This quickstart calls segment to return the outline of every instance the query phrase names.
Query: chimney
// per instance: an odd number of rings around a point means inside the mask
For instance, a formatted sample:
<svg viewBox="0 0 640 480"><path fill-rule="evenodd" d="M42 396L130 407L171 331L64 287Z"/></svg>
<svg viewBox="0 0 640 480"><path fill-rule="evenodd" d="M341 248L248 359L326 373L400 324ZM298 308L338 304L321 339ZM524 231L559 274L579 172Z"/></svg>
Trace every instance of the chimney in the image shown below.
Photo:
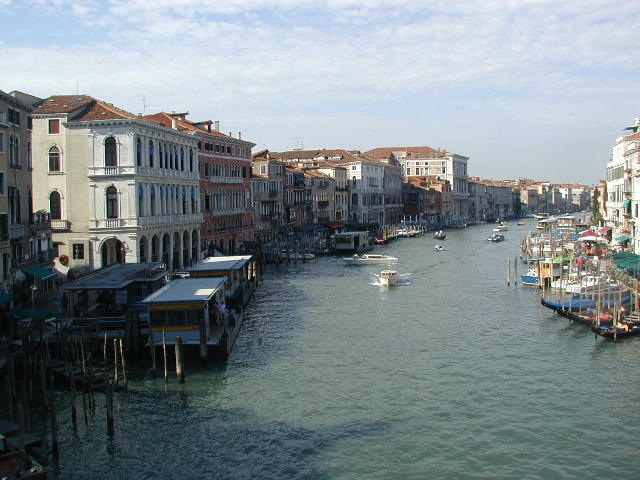
<svg viewBox="0 0 640 480"><path fill-rule="evenodd" d="M238 139L242 139L241 134L240 130L239 132L238 130Z"/></svg>
<svg viewBox="0 0 640 480"><path fill-rule="evenodd" d="M178 128L178 119L174 117L173 119L172 117L172 129L177 130Z"/></svg>
<svg viewBox="0 0 640 480"><path fill-rule="evenodd" d="M213 123L215 123L215 131L218 132L220 131L220 122L221 121L217 120Z"/></svg>
<svg viewBox="0 0 640 480"><path fill-rule="evenodd" d="M207 129L210 134L211 132L211 123L210 121L207 125Z"/></svg>

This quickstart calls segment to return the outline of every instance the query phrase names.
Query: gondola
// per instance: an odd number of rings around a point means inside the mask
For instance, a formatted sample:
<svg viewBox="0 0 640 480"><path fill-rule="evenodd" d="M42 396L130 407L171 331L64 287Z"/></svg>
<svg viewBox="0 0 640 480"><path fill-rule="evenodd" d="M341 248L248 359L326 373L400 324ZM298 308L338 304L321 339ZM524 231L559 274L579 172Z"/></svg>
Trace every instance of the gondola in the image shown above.
<svg viewBox="0 0 640 480"><path fill-rule="evenodd" d="M626 323L628 322L622 322L622 325L619 324L616 328L616 333L611 325L594 325L590 328L595 334L609 339L626 337L629 336L640 334L640 322Z"/></svg>

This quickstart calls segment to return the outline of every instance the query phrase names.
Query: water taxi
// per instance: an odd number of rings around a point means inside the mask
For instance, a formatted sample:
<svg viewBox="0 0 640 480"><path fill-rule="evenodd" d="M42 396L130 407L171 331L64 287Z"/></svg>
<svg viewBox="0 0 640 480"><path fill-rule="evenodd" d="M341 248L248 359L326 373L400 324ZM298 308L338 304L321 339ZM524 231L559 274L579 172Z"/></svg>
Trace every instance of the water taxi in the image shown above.
<svg viewBox="0 0 640 480"><path fill-rule="evenodd" d="M492 230L495 232L507 231L508 229L507 225L503 224L505 223L500 223L497 227Z"/></svg>
<svg viewBox="0 0 640 480"><path fill-rule="evenodd" d="M442 245L435 245L435 248L434 246L435 251L446 251L446 248Z"/></svg>
<svg viewBox="0 0 640 480"><path fill-rule="evenodd" d="M394 270L383 270L377 275L381 284L389 286L390 285L396 285L399 277L398 272Z"/></svg>
<svg viewBox="0 0 640 480"><path fill-rule="evenodd" d="M398 262L398 258L390 255L382 254L355 254L350 257L342 257L343 262L348 265L355 265L378 264L386 264Z"/></svg>
<svg viewBox="0 0 640 480"><path fill-rule="evenodd" d="M495 242L499 242L504 241L505 238L504 235L498 233L494 233L486 240L488 241Z"/></svg>

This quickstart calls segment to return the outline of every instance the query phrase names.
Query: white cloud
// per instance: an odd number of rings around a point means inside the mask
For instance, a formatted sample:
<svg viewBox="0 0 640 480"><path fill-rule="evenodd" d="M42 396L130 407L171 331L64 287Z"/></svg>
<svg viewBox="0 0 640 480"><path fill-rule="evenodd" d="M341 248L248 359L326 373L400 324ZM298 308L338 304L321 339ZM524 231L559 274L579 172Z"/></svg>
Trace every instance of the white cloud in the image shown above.
<svg viewBox="0 0 640 480"><path fill-rule="evenodd" d="M358 141L375 141L365 135L379 126L379 114L402 115L414 123L416 143L431 143L431 138L419 139L423 112L435 110L443 119L453 114L440 99L444 98L459 111L468 111L474 120L482 118L489 124L505 112L543 124L546 118L570 118L580 105L589 104L591 111L606 112L607 102L617 101L637 82L639 70L633 49L640 29L640 10L633 2L529 0L516 1L470 0L466 2L390 0L230 0L223 2L194 2L190 0L31 0L44 12L53 12L78 25L52 43L41 30L33 34L46 36L34 46L6 43L4 50L16 62L4 79L23 89L44 95L74 91L77 79L83 92L99 97L138 112L143 95L154 109L190 110L196 115L228 118L248 126L261 136L271 134L275 143L288 144L291 135L270 126L287 116L301 129L323 128L317 138L330 138L331 123L312 121L313 113L319 118L332 118L340 130L353 129L355 148ZM637 117L637 103L621 114ZM434 124L434 134L454 138ZM251 117L259 111L260 122Z"/></svg>

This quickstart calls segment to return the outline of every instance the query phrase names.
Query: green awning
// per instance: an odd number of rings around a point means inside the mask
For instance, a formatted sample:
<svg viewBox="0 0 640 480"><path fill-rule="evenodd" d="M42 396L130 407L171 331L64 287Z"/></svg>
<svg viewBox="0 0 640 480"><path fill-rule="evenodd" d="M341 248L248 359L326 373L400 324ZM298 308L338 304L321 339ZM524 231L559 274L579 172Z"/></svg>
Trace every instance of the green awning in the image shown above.
<svg viewBox="0 0 640 480"><path fill-rule="evenodd" d="M56 273L50 270L45 269L38 265L32 265L22 269L23 272L41 280L45 280L46 279L55 277Z"/></svg>
<svg viewBox="0 0 640 480"><path fill-rule="evenodd" d="M622 204L622 208L627 208L631 203L631 199L626 199Z"/></svg>
<svg viewBox="0 0 640 480"><path fill-rule="evenodd" d="M4 304L7 303L13 299L11 298L13 298L11 294L6 292L0 292L0 304Z"/></svg>
<svg viewBox="0 0 640 480"><path fill-rule="evenodd" d="M617 237L617 241L620 242L625 242L630 240L631 239L627 236L623 236L625 235Z"/></svg>

